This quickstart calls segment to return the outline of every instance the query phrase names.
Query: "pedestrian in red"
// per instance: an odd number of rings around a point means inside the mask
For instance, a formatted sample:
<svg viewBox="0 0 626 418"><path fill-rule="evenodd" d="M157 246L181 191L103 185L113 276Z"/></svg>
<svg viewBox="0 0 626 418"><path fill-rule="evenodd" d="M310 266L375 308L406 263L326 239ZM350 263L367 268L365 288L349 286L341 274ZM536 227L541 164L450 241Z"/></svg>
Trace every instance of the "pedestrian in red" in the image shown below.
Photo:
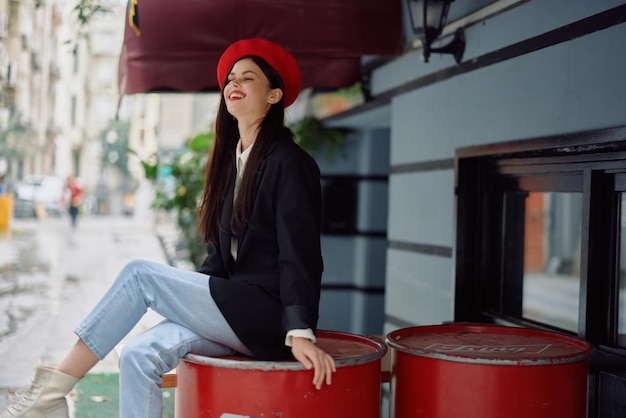
<svg viewBox="0 0 626 418"><path fill-rule="evenodd" d="M84 192L82 187L79 181L75 177L70 175L67 179L65 187L69 195L68 210L70 216L72 228L76 228L77 224L77 218L79 213L79 209L84 197Z"/></svg>

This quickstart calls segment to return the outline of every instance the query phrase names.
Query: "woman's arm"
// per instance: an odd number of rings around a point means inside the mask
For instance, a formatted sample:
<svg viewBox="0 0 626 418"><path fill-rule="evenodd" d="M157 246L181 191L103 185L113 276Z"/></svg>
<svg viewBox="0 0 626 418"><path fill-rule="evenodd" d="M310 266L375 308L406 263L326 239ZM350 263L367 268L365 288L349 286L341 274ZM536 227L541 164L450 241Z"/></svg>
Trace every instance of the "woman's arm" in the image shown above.
<svg viewBox="0 0 626 418"><path fill-rule="evenodd" d="M280 272L280 289L283 306L283 326L286 332L294 330L315 329L317 324L322 271L323 267L320 244L321 206L321 190L319 169L313 159L302 151L285 157L278 196L277 209L277 233L279 248ZM314 344L314 340L298 331L291 338L292 355L306 367L314 370L313 384L317 389L321 389L323 383L331 384L332 374L336 369L333 358Z"/></svg>
<svg viewBox="0 0 626 418"><path fill-rule="evenodd" d="M321 226L321 190L319 169L313 159L301 149L281 154L281 168L276 175L277 188L275 205L276 217L276 237L278 245L278 254L280 281L280 295L283 308L282 326L285 332L294 329L316 329L318 314L321 280L323 268L320 243Z"/></svg>

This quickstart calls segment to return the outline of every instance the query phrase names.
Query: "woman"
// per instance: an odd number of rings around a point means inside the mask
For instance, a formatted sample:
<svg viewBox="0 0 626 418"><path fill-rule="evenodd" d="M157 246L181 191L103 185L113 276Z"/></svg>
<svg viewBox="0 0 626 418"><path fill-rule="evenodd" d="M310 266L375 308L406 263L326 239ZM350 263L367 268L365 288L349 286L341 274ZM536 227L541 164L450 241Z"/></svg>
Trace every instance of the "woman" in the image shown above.
<svg viewBox="0 0 626 418"><path fill-rule="evenodd" d="M200 204L200 230L207 244L208 255L199 272L186 271L145 261L134 261L125 266L110 289L75 331L79 339L68 355L55 369L38 367L33 384L0 418L68 417L65 397L77 382L129 332L149 307L166 318L163 322L134 338L125 346L120 359L120 417L161 417L161 376L176 366L180 358L191 352L207 356L221 356L239 353L265 360L295 358L307 368L314 370L312 384L318 389L330 383L335 367L333 358L315 345L322 264L320 245L320 193L319 170L313 159L294 143L291 131L284 126L284 109L295 101L301 86L300 70L292 55L276 44L260 38L235 42L221 56L217 70L222 96L215 127L215 142L207 170L205 187Z"/></svg>

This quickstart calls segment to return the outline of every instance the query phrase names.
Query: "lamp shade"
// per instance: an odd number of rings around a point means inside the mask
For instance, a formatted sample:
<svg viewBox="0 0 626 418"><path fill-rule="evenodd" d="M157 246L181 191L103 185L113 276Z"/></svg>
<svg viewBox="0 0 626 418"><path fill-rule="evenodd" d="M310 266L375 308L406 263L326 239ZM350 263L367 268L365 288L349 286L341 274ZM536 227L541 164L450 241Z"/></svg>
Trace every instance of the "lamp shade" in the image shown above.
<svg viewBox="0 0 626 418"><path fill-rule="evenodd" d="M413 32L424 40L433 40L441 33L442 29L445 24L451 0L407 0L408 6Z"/></svg>
<svg viewBox="0 0 626 418"><path fill-rule="evenodd" d="M457 63L461 61L465 47L465 40L463 31L458 29L453 41L449 44L440 48L432 48L431 45L441 34L446 23L450 4L453 0L407 0L408 13L410 17L413 33L419 37L422 43L423 55L424 61L428 62L431 53L438 53L453 54Z"/></svg>

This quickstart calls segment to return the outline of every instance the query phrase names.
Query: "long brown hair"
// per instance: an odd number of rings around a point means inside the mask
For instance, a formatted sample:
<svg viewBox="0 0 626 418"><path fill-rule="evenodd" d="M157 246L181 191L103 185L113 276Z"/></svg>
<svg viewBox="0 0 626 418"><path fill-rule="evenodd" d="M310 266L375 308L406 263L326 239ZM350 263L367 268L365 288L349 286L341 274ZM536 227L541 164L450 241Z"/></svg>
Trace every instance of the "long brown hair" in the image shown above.
<svg viewBox="0 0 626 418"><path fill-rule="evenodd" d="M237 121L227 110L225 99L222 93L215 126L215 138L207 168L204 188L199 207L199 231L205 242L217 243L219 234L219 222L225 197L235 173L235 153L239 135ZM282 98L278 103L271 105L261 124L255 144L251 151L233 208L233 214L231 220L231 230L234 236L238 236L242 233L250 222L256 190L256 178L265 156L277 142L285 140L293 140L293 133L284 125L284 103ZM255 56L241 58L250 58L259 66L268 79L271 89L278 88L284 90L284 84L279 74L264 60Z"/></svg>

